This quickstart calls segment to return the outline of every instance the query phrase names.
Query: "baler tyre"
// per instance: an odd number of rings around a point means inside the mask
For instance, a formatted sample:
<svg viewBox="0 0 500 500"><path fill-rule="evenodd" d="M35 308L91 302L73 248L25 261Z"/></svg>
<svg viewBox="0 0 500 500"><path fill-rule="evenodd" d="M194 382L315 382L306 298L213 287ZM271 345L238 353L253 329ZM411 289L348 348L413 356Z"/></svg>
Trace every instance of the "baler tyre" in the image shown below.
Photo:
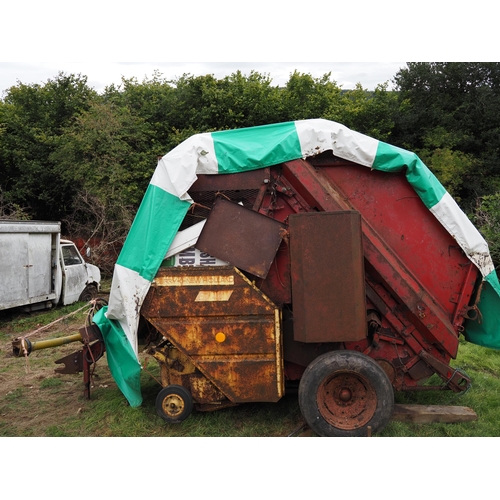
<svg viewBox="0 0 500 500"><path fill-rule="evenodd" d="M191 414L193 407L193 400L189 391L182 386L173 384L163 388L158 394L156 400L156 411L161 418L169 423L179 423L183 421Z"/></svg>
<svg viewBox="0 0 500 500"><path fill-rule="evenodd" d="M391 419L394 406L394 394L391 382L382 368L372 358L357 352L344 350L326 353L316 358L307 368L301 378L298 395L300 409L304 418L311 429L321 436L368 436L368 426L373 433L383 429Z"/></svg>
<svg viewBox="0 0 500 500"><path fill-rule="evenodd" d="M81 293L78 300L81 302L89 302L94 299L97 298L98 293L97 289L95 285L89 284L84 289Z"/></svg>

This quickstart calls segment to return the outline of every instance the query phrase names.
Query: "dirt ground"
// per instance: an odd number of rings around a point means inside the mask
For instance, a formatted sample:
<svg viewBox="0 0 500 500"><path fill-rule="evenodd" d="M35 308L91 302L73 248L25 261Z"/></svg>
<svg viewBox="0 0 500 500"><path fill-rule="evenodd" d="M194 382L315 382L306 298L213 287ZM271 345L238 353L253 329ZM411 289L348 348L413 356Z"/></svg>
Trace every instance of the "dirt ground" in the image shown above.
<svg viewBox="0 0 500 500"><path fill-rule="evenodd" d="M0 346L0 435L43 435L40 430L57 425L68 417L75 416L85 411L87 401L84 397L83 374L60 374L54 370L62 365L54 361L80 350L82 345L79 341L57 347L34 351L28 356L15 357L13 353L12 342L15 338L27 336L31 342L72 335L85 325L87 309L80 313L75 314L41 332L33 334L33 330L14 331L14 324L19 330L19 318L29 320L34 316L17 312L0 312L1 329ZM96 389L117 388L111 375L105 358L96 363L91 382L91 391ZM35 330L41 326L36 324ZM15 319L9 323L9 318Z"/></svg>
<svg viewBox="0 0 500 500"><path fill-rule="evenodd" d="M160 388L158 363L143 351L138 354L143 369L141 375L141 387L144 404L130 412L130 406L111 375L105 354L93 367L91 383L91 400L87 399L84 394L83 373L71 374L56 373L55 369L62 366L54 362L82 349L82 343L78 342L34 351L28 356L17 357L13 354L12 341L18 337L26 337L33 342L72 335L86 324L89 305L69 317L67 308L58 308L51 311L50 319L40 313L27 314L0 311L0 437L83 436L87 437L138 436L284 436L291 434L305 436L313 435L312 430L297 428L302 421L295 396L284 398L278 403L242 405L213 413L194 412L183 426L167 425L158 417L155 408L156 397ZM44 324L62 317L65 318L40 332L34 333ZM82 303L72 306L72 310L82 307Z"/></svg>

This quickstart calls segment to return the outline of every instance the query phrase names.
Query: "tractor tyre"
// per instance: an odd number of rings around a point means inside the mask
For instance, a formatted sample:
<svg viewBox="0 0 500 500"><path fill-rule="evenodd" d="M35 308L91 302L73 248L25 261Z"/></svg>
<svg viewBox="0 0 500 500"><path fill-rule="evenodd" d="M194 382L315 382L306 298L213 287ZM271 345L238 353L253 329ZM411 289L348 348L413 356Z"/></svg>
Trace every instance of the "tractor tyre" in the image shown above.
<svg viewBox="0 0 500 500"><path fill-rule="evenodd" d="M318 435L328 437L339 436L366 436L383 429L391 419L394 406L394 394L392 385L386 373L372 358L355 351L342 350L329 352L317 357L307 368L301 378L298 395L300 409L306 422Z"/></svg>
<svg viewBox="0 0 500 500"><path fill-rule="evenodd" d="M182 386L173 384L163 388L158 394L156 401L156 410L159 416L168 423L179 423L186 419L191 413L193 409L193 400L189 391Z"/></svg>

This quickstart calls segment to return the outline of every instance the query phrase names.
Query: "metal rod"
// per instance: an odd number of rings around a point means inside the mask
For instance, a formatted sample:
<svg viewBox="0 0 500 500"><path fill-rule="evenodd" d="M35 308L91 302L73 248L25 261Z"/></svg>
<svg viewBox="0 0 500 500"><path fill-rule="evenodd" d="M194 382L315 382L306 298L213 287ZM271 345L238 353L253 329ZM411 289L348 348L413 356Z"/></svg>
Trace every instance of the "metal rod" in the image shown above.
<svg viewBox="0 0 500 500"><path fill-rule="evenodd" d="M69 336L51 339L32 342L32 351L48 348L55 347L78 341L82 341L82 337L80 333L78 333Z"/></svg>
<svg viewBox="0 0 500 500"><path fill-rule="evenodd" d="M22 338L15 339L12 343L13 350L13 354L18 357L25 355L29 355L32 351L55 347L78 341L82 342L82 335L78 333L69 336L33 342Z"/></svg>

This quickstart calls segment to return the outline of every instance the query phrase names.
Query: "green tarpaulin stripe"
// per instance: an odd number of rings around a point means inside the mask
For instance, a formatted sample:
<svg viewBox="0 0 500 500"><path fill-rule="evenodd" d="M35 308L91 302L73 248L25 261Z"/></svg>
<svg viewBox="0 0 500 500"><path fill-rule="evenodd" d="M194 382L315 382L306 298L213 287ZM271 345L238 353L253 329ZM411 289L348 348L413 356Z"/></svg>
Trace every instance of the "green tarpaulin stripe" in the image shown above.
<svg viewBox="0 0 500 500"><path fill-rule="evenodd" d="M134 351L123 330L117 321L113 321L106 318L105 314L108 308L106 305L96 313L93 318L94 323L98 326L102 333L106 348L106 355L109 368L111 373L119 388L132 407L139 407L142 403L142 399L140 383L140 376L141 368Z"/></svg>
<svg viewBox="0 0 500 500"><path fill-rule="evenodd" d="M500 286L496 272L494 271L483 280L480 298L478 305L479 312L477 318L465 321L465 327L464 336L466 340L472 343L486 347L500 349L500 340L499 336L500 328Z"/></svg>
<svg viewBox="0 0 500 500"><path fill-rule="evenodd" d="M217 161L219 174L240 172L257 169L295 159L300 158L302 154L296 128L294 122L288 122L279 124L265 125L260 127L214 132L212 134Z"/></svg>
<svg viewBox="0 0 500 500"><path fill-rule="evenodd" d="M182 200L158 187L150 184L147 190L130 230L122 250L117 261L119 265L135 271L148 281L152 281L186 214L191 204Z"/></svg>
<svg viewBox="0 0 500 500"><path fill-rule="evenodd" d="M441 184L435 176L421 160L416 154L380 141L379 143L375 159L373 164L373 168L379 170L392 173L400 171L406 168L406 177L409 182L423 201L427 208L431 208L440 201L446 192L445 188Z"/></svg>

